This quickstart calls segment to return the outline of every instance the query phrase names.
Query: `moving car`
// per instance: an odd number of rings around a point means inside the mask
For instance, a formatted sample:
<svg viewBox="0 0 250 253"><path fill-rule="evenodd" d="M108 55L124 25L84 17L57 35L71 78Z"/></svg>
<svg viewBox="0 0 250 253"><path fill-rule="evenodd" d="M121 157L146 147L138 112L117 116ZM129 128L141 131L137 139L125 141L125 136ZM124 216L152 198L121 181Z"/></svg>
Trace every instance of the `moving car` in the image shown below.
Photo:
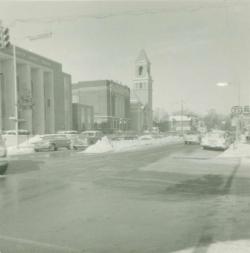
<svg viewBox="0 0 250 253"><path fill-rule="evenodd" d="M184 143L187 144L200 144L200 139L201 141L200 135L199 133L191 132L187 133L184 136Z"/></svg>
<svg viewBox="0 0 250 253"><path fill-rule="evenodd" d="M0 137L0 175L6 174L5 173L8 167L8 161L6 157L7 155L7 151L4 139L3 138L1 134Z"/></svg>
<svg viewBox="0 0 250 253"><path fill-rule="evenodd" d="M55 151L59 149L60 148L65 148L70 149L71 147L71 142L69 138L68 139L66 135L54 134L50 134L52 135L45 135L40 137L40 140L34 143L34 149L36 152L45 150L50 151Z"/></svg>
<svg viewBox="0 0 250 253"><path fill-rule="evenodd" d="M87 138L88 142L89 146L90 145L94 144L103 137L103 133L100 131L96 131L92 130L94 131L85 131L80 134L80 138L82 139Z"/></svg>
<svg viewBox="0 0 250 253"><path fill-rule="evenodd" d="M205 149L212 149L225 150L230 147L231 141L229 136L225 131L215 130L213 131L208 133L202 138L201 142L201 146Z"/></svg>

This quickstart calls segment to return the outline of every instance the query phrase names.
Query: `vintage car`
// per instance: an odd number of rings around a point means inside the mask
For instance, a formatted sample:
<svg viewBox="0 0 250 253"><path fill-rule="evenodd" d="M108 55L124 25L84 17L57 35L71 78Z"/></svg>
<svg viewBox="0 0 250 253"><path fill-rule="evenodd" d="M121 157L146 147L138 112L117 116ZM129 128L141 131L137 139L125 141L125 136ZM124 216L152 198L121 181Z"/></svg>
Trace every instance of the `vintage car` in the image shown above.
<svg viewBox="0 0 250 253"><path fill-rule="evenodd" d="M40 140L34 143L34 149L36 152L41 151L56 151L60 148L65 148L70 149L71 147L71 142L69 138L68 139L66 135L58 134L48 134L50 135L45 135L41 136Z"/></svg>
<svg viewBox="0 0 250 253"><path fill-rule="evenodd" d="M225 150L229 147L231 143L231 139L229 135L225 131L219 130L215 130L210 132L209 132L206 134L204 136L201 141L201 146L205 149L212 149Z"/></svg>
<svg viewBox="0 0 250 253"><path fill-rule="evenodd" d="M184 143L187 144L200 144L201 138L199 133L191 132L187 132L189 133L184 134Z"/></svg>
<svg viewBox="0 0 250 253"><path fill-rule="evenodd" d="M85 131L83 132L78 136L82 139L87 139L89 145L90 145L94 144L104 136L102 132L101 131L97 131L91 130L93 131Z"/></svg>

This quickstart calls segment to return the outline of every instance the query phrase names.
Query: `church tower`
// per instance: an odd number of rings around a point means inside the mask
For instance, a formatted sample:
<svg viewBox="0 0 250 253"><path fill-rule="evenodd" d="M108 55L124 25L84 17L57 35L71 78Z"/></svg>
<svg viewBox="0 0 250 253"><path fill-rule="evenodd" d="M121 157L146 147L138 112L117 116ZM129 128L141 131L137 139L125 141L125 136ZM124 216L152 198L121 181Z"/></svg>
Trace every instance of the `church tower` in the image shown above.
<svg viewBox="0 0 250 253"><path fill-rule="evenodd" d="M151 75L151 64L144 50L141 50L135 62L135 77L133 85L133 93L136 99L139 102L143 105L144 109L144 130L148 130L152 129L153 124L153 120L152 95L152 83L153 81Z"/></svg>

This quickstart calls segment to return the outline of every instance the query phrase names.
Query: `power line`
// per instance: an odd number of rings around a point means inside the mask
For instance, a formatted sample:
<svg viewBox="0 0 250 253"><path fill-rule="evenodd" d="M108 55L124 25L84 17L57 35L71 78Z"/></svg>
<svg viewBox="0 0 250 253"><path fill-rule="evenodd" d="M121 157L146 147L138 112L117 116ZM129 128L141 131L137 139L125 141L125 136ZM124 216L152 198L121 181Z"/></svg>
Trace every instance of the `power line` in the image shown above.
<svg viewBox="0 0 250 253"><path fill-rule="evenodd" d="M118 17L127 16L136 16L157 15L166 13L170 13L185 12L192 13L204 10L211 9L222 9L229 5L237 6L242 5L249 5L250 2L231 2L231 5L228 1L225 6L225 0L223 0L215 5L208 5L204 3L198 6L189 7L185 8L181 7L182 8L169 9L171 8L152 9L132 10L127 11L117 12L116 13L112 12L104 14L87 14L73 15L53 17L39 18L16 19L10 23L9 27L15 26L17 23L30 24L30 23L37 24L47 24L67 22L71 22L76 20L85 19L97 19L97 20L114 18Z"/></svg>

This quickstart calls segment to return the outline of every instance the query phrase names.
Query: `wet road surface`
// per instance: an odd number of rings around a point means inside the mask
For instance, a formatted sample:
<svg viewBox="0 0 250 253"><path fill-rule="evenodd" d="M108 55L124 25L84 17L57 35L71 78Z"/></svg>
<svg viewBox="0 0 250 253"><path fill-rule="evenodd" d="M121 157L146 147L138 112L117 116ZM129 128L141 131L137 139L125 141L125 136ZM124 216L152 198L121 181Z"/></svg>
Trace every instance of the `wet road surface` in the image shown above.
<svg viewBox="0 0 250 253"><path fill-rule="evenodd" d="M69 152L42 153L14 158L10 161L9 173L0 179L0 253L9 252L13 253L26 252L110 252L132 253L171 252L195 246L195 252L206 252L207 246L212 242L250 237L250 222L248 218L250 211L249 190L250 184L248 168L237 159L222 159L216 158L221 152L201 150L199 146L177 144L138 151L100 155L86 155Z"/></svg>

